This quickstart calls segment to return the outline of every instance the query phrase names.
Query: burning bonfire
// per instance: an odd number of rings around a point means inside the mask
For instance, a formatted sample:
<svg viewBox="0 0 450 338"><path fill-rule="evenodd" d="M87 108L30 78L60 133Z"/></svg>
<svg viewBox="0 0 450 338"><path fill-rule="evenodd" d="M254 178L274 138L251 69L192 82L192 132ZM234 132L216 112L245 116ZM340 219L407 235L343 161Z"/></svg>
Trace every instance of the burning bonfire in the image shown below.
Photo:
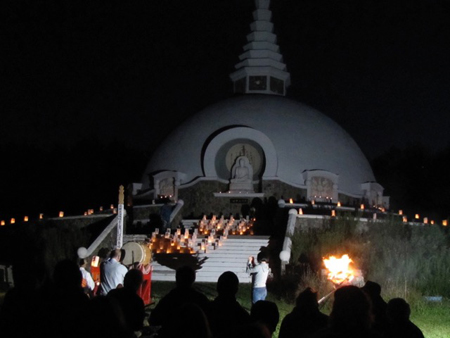
<svg viewBox="0 0 450 338"><path fill-rule="evenodd" d="M325 266L328 271L328 278L335 286L339 286L347 282L349 283L355 278L353 270L348 266L353 262L347 254L344 254L341 258L337 258L334 256L330 256L328 259L326 258L323 259Z"/></svg>
<svg viewBox="0 0 450 338"><path fill-rule="evenodd" d="M326 300L334 291L341 286L350 284L354 281L355 277L355 271L349 266L353 261L346 253L339 258L332 256L328 258L324 258L323 261L327 271L327 279L332 282L335 290L323 297L319 300L319 304Z"/></svg>

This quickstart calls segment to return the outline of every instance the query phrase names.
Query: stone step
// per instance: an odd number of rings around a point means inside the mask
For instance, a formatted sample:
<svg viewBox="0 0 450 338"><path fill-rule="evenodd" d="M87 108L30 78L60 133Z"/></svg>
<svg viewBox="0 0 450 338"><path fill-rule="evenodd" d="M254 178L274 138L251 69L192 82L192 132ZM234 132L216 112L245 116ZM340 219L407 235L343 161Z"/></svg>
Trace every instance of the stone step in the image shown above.
<svg viewBox="0 0 450 338"><path fill-rule="evenodd" d="M233 271L238 276L240 283L251 283L251 278L245 270L248 257L252 256L256 257L262 247L268 247L269 237L255 236L231 236L224 241L222 246L217 248L216 250L209 248L207 252L198 254L198 259L204 261L200 269L196 270L196 281L201 282L216 282L220 275L226 271ZM175 281L175 270L161 265L156 261L151 264L153 265L152 280L157 281Z"/></svg>

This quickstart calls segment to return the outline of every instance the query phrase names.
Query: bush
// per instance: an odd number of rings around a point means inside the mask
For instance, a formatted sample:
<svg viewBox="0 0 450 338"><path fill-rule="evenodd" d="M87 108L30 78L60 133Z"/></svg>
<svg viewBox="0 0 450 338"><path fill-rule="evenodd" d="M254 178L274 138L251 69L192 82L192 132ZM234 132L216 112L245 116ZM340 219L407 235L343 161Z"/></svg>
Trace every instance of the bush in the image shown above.
<svg viewBox="0 0 450 338"><path fill-rule="evenodd" d="M381 221L369 221L366 225L357 218L349 215L338 215L338 217L324 221L321 227L308 227L304 230L297 228L292 238L292 251L290 264L295 267L290 269L294 271L300 276L299 288L303 288L307 283L314 283L320 286L311 276L320 276L320 271L323 267L322 258L332 255L337 256L348 254L353 261L354 268L361 269L365 280L372 280L381 284L384 293L406 298L427 295L438 295L449 297L450 293L447 284L450 279L450 260L449 237L445 229L435 225L413 225L401 222L396 218L391 218Z"/></svg>

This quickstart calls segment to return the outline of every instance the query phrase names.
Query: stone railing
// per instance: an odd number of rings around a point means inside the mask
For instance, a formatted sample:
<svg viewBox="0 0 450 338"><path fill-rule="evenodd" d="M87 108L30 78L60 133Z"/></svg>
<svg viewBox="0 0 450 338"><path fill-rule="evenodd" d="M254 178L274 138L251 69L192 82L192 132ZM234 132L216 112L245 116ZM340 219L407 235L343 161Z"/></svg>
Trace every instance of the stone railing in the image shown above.
<svg viewBox="0 0 450 338"><path fill-rule="evenodd" d="M82 247L80 247L77 251L78 257L81 258L86 258L92 256L95 250L99 249L98 248L108 236L117 226L119 220L118 215L117 215L102 232L91 244L88 248ZM124 209L124 217L126 216L126 212Z"/></svg>

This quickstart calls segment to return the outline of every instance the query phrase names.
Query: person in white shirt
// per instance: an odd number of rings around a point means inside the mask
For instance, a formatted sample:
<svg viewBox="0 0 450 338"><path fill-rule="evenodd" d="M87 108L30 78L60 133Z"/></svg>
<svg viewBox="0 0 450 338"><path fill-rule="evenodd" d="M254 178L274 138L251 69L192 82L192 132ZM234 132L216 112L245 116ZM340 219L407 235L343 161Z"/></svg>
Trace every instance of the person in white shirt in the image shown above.
<svg viewBox="0 0 450 338"><path fill-rule="evenodd" d="M266 283L270 270L268 263L268 258L260 252L257 257L258 263L260 264L256 264L253 256L250 256L247 265L247 271L252 277L252 304L254 304L260 300L265 300L267 293Z"/></svg>
<svg viewBox="0 0 450 338"><path fill-rule="evenodd" d="M82 286L86 293L89 293L93 291L95 287L95 284L91 275L85 268L86 268L87 263L86 259L83 258L79 260L79 263L80 271L82 275Z"/></svg>
<svg viewBox="0 0 450 338"><path fill-rule="evenodd" d="M110 258L104 262L102 264L100 268L100 295L107 295L109 291L118 287L122 287L124 282L124 278L128 270L125 266L120 263L121 255L121 249L116 249L111 252Z"/></svg>

